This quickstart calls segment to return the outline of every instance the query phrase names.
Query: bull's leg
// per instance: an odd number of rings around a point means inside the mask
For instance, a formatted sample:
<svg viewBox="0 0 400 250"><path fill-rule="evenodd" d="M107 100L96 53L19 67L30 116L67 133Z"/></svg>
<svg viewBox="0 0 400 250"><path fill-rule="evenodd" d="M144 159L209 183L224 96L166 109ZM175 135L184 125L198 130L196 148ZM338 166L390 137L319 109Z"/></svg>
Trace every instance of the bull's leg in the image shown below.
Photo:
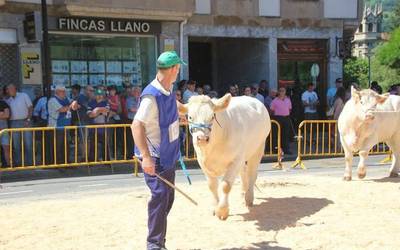
<svg viewBox="0 0 400 250"><path fill-rule="evenodd" d="M229 202L228 200L231 189L236 177L237 177L239 170L242 165L244 161L245 160L239 159L241 160L236 160L232 162L232 164L227 168L229 169L223 178L218 187L219 202L215 210L215 214L218 218L222 220L226 220L229 214Z"/></svg>
<svg viewBox="0 0 400 250"><path fill-rule="evenodd" d="M213 206L216 207L219 201L218 192L218 178L209 176L207 174L207 178L208 186L209 188L212 193L213 197Z"/></svg>
<svg viewBox="0 0 400 250"><path fill-rule="evenodd" d="M245 195L249 187L247 171L248 167L246 162L246 165L242 168L240 170L241 181L242 187L242 192L243 196Z"/></svg>
<svg viewBox="0 0 400 250"><path fill-rule="evenodd" d="M400 157L400 153L398 152L394 152L393 150L392 160L392 164L390 170L390 177L399 177L399 166L400 162L399 161Z"/></svg>
<svg viewBox="0 0 400 250"><path fill-rule="evenodd" d="M390 177L398 177L399 175L399 167L400 161L399 163L400 158L399 145L400 143L395 139L393 139L387 142L387 143L390 148L392 152L392 164L390 170ZM395 136L394 138L396 138Z"/></svg>
<svg viewBox="0 0 400 250"><path fill-rule="evenodd" d="M262 157L264 153L264 149L265 145L264 142L258 149L257 151L248 162L247 167L248 185L248 189L246 193L245 194L245 198L246 206L249 207L253 206L254 196L254 187L256 182L257 176L257 171Z"/></svg>
<svg viewBox="0 0 400 250"><path fill-rule="evenodd" d="M369 151L361 150L363 151L359 151L359 153L360 159L358 164L357 171L359 179L361 179L365 178L366 174L366 169L365 162L368 156Z"/></svg>
<svg viewBox="0 0 400 250"><path fill-rule="evenodd" d="M357 169L357 171L359 179L361 179L365 178L366 174L366 165L365 163L368 157L369 152L374 145L376 144L374 139L370 139L370 140L365 141L364 146L359 150L359 154L360 158Z"/></svg>
<svg viewBox="0 0 400 250"><path fill-rule="evenodd" d="M341 139L342 145L344 149L345 157L345 170L343 179L346 181L351 181L352 177L352 170L353 154L352 152L348 147L342 138Z"/></svg>

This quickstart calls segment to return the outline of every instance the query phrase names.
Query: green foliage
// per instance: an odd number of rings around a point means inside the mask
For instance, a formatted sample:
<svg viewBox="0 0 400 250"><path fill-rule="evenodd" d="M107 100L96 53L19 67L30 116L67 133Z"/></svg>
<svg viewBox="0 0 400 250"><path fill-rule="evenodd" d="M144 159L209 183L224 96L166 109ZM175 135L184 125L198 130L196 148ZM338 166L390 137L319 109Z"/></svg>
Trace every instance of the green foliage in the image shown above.
<svg viewBox="0 0 400 250"><path fill-rule="evenodd" d="M377 47L375 51L376 59L383 65L390 67L390 68L400 70L400 28L397 28L391 35L390 40L387 42Z"/></svg>
<svg viewBox="0 0 400 250"><path fill-rule="evenodd" d="M344 81L349 83L354 82L355 82L359 84L363 87L367 87L368 85L368 63L367 59L357 58L350 58L345 60L344 67Z"/></svg>
<svg viewBox="0 0 400 250"><path fill-rule="evenodd" d="M372 60L371 70L372 74L372 79L377 81L382 84L382 86L387 88L392 85L400 83L400 28L398 28L391 34L390 41L381 44L373 50L375 55Z"/></svg>
<svg viewBox="0 0 400 250"><path fill-rule="evenodd" d="M392 31L400 27L400 1L398 1L396 5L392 8L394 8L393 11L389 12L388 13L388 17L386 21L385 26L386 26L388 31Z"/></svg>
<svg viewBox="0 0 400 250"><path fill-rule="evenodd" d="M385 91L387 91L391 85L398 84L400 84L400 75L398 71L387 66L380 64L379 60L371 59L371 79L372 81L376 81L382 86Z"/></svg>

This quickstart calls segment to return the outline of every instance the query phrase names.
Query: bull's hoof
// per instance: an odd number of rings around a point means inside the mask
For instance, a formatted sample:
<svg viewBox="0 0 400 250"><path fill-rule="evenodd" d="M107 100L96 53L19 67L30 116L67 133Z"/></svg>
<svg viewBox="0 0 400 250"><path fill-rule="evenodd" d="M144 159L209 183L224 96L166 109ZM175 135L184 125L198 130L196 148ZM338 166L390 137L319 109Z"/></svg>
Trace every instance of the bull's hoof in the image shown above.
<svg viewBox="0 0 400 250"><path fill-rule="evenodd" d="M399 174L394 172L391 172L389 176L390 178L394 178L399 177Z"/></svg>
<svg viewBox="0 0 400 250"><path fill-rule="evenodd" d="M222 220L226 220L228 218L229 214L229 207L217 207L215 210L215 215L216 215L218 219Z"/></svg>
<svg viewBox="0 0 400 250"><path fill-rule="evenodd" d="M352 179L352 177L350 176L344 176L343 179L345 181L351 181Z"/></svg>
<svg viewBox="0 0 400 250"><path fill-rule="evenodd" d="M358 173L358 178L360 179L364 179L366 175L366 172L362 173Z"/></svg>

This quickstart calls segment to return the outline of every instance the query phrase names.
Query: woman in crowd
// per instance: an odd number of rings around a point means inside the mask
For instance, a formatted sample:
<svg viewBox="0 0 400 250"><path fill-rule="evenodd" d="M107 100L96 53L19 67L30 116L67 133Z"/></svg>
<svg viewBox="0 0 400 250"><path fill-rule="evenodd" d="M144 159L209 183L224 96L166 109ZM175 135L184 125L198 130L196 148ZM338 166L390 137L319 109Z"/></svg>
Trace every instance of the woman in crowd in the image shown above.
<svg viewBox="0 0 400 250"><path fill-rule="evenodd" d="M292 105L291 101L286 95L286 90L284 87L280 87L278 93L278 97L277 97L272 101L270 109L273 114L275 119L277 120L280 125L281 129L281 135L282 149L285 154L292 154L289 147L290 127L291 126L290 113L292 109Z"/></svg>
<svg viewBox="0 0 400 250"><path fill-rule="evenodd" d="M342 111L345 104L346 96L346 91L343 87L339 87L337 90L333 107L333 119L336 120L338 119L340 114Z"/></svg>

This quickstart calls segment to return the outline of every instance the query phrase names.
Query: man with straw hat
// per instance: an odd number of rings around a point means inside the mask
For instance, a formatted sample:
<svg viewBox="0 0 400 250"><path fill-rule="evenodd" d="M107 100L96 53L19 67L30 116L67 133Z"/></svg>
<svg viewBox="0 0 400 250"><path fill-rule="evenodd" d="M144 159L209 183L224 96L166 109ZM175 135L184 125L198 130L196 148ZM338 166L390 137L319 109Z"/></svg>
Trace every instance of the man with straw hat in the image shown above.
<svg viewBox="0 0 400 250"><path fill-rule="evenodd" d="M142 93L139 107L131 127L135 143L135 155L141 161L141 165L144 172L145 181L151 192L152 196L148 204L148 227L147 250L165 249L166 234L167 228L167 216L172 206L174 199L174 189L167 185L162 179L155 176L157 174L169 182L173 184L175 179L175 164L179 157L179 123L177 106L175 94L172 92L173 84L176 80L180 69L180 65L185 64L174 51L169 51L161 54L157 60L157 74L155 79L144 89Z"/></svg>

